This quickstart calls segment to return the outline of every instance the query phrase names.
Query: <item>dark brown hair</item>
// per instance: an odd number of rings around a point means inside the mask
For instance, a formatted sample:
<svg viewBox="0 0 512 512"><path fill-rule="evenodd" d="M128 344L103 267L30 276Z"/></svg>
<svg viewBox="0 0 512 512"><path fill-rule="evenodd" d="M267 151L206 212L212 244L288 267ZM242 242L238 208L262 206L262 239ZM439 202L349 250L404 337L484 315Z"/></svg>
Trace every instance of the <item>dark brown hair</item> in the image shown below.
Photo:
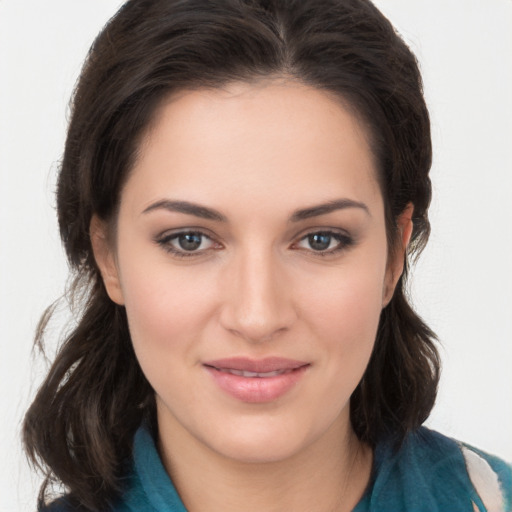
<svg viewBox="0 0 512 512"><path fill-rule="evenodd" d="M29 458L41 467L47 476L39 497L42 506L49 482L61 482L77 510L104 511L120 492L130 462L132 437L142 420L155 421L154 393L140 369L131 345L125 310L109 300L93 256L88 228L93 214L114 224L122 188L136 157L138 145L162 101L172 93L184 89L222 86L233 81L249 82L268 77L288 77L334 94L360 117L370 135L384 201L389 246L394 248L397 230L396 219L409 203L414 203L413 232L408 257L422 250L430 231L427 211L431 197L429 171L431 164L430 122L422 91L422 82L415 57L382 14L368 0L132 0L126 3L100 33L89 52L73 97L71 117L57 189L58 217L62 239L75 277L72 292L81 294L81 311L77 325L65 339L50 370L26 416L22 435ZM393 435L398 442L427 418L435 401L439 372L439 362L432 332L410 307L405 292L407 265L390 303L382 312L375 347L364 377L351 397L351 420L358 438L373 445L384 435ZM48 311L40 325L36 342L41 345Z"/></svg>

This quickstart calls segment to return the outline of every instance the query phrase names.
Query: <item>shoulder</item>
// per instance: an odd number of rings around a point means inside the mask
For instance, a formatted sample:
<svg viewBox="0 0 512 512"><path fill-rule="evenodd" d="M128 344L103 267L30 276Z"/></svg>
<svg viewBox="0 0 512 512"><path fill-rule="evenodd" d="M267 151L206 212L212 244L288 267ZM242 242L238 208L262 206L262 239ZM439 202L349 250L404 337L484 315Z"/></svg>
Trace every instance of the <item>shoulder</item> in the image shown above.
<svg viewBox="0 0 512 512"><path fill-rule="evenodd" d="M72 512L76 511L76 507L72 505L66 496L64 496L54 501L47 505L38 508L38 512Z"/></svg>
<svg viewBox="0 0 512 512"><path fill-rule="evenodd" d="M426 445L428 451L432 453L432 457L439 462L462 457L464 468L471 484L482 498L488 498L488 503L493 503L493 497L502 496L508 503L507 511L511 508L512 490L512 465L498 457L467 444L426 428L420 428L415 438L414 443ZM493 506L488 509L494 510ZM496 508L497 511L503 508Z"/></svg>
<svg viewBox="0 0 512 512"><path fill-rule="evenodd" d="M80 504L77 500L72 498L70 494L65 494L44 505L39 505L37 512L84 512L90 509ZM127 488L125 492L124 492L110 503L106 508L102 508L100 512L136 512L140 511L149 512L154 512L153 508L145 506L147 505L137 500L130 503L127 503L125 498L127 493L133 492L131 488ZM130 483L133 478L130 475Z"/></svg>
<svg viewBox="0 0 512 512"><path fill-rule="evenodd" d="M379 464L379 474L375 483L381 486L381 495L400 496L407 505L403 510L480 510L489 512L511 510L512 472L511 466L502 460L458 441L423 427L408 435L398 451L387 441L377 447L376 454Z"/></svg>
<svg viewBox="0 0 512 512"><path fill-rule="evenodd" d="M488 510L491 511L512 510L512 466L501 459L464 443L459 443L465 462L468 475L473 486Z"/></svg>
<svg viewBox="0 0 512 512"><path fill-rule="evenodd" d="M81 512L84 510L83 507L79 507L71 502L67 496L62 497L57 499L49 504L42 507L38 508L38 512ZM109 508L109 512L134 512L140 510L151 512L154 509L138 508L133 508L129 507L126 503L122 502L118 502Z"/></svg>

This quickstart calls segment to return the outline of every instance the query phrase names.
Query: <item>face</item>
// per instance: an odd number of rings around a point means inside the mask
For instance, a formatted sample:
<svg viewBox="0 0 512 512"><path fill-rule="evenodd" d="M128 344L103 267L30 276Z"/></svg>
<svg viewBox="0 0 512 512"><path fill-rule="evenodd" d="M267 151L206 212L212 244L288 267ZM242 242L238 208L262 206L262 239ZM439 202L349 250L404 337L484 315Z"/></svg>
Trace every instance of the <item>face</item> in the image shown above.
<svg viewBox="0 0 512 512"><path fill-rule="evenodd" d="M349 429L349 399L365 371L373 347L380 314L401 271L400 263L388 261L383 201L366 135L356 118L325 92L290 82L253 84L232 84L222 90L195 90L172 97L163 107L141 146L139 158L122 192L115 244L109 245L96 218L91 225L95 254L111 299L125 306L137 359L156 394L160 433L234 459L248 461L273 461L288 458L327 438L330 432Z"/></svg>

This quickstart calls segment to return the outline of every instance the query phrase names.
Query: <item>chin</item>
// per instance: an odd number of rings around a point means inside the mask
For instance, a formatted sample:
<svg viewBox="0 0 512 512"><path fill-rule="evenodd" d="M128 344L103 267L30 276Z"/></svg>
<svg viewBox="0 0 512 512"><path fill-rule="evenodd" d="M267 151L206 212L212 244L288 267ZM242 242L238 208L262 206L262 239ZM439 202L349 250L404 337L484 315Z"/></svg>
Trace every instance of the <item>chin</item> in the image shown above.
<svg viewBox="0 0 512 512"><path fill-rule="evenodd" d="M233 440L221 445L217 451L219 455L237 462L247 464L264 464L275 463L289 459L301 452L304 447L301 443L294 443L289 440L282 437L274 436L272 439L266 438L255 437L251 440L245 439L239 441Z"/></svg>
<svg viewBox="0 0 512 512"><path fill-rule="evenodd" d="M203 441L210 445L213 450L223 457L242 463L259 464L279 462L296 456L314 442L316 436L309 435L303 427L299 431L295 430L300 423L292 422L292 428L286 422L270 421L267 417L258 421L246 421L230 428L220 427L222 434Z"/></svg>

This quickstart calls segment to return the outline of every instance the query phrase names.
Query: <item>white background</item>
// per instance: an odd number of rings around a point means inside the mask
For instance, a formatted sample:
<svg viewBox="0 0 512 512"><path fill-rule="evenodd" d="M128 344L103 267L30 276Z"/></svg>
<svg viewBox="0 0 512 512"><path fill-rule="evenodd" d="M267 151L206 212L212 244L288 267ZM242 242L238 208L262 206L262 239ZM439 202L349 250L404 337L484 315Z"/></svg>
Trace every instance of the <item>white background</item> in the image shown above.
<svg viewBox="0 0 512 512"><path fill-rule="evenodd" d="M441 338L444 367L438 402L428 425L512 461L512 91L512 0L379 0L375 2L394 23L419 58L425 81L426 96L431 112L435 155L433 169L434 199L431 211L433 230L431 241L414 273L413 294L416 307ZM2 412L0 422L0 508L1 512L34 511L38 478L30 472L20 451L19 428L22 416L45 368L31 359L32 336L41 311L62 293L68 271L58 236L54 207L55 178L64 139L68 101L82 61L93 38L121 2L115 0L0 0L0 396Z"/></svg>

